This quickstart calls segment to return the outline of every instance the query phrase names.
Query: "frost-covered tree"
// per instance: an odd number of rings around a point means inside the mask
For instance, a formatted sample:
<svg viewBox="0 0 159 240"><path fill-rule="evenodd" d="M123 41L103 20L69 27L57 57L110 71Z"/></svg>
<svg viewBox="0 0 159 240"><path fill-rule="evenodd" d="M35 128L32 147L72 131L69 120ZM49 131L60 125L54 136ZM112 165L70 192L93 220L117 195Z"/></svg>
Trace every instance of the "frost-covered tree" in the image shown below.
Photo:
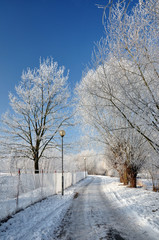
<svg viewBox="0 0 159 240"><path fill-rule="evenodd" d="M16 94L9 94L10 104L14 113L5 113L2 118L3 124L3 136L1 136L1 145L4 153L8 154L9 151L15 151L19 156L28 158L34 161L35 171L37 174L39 171L39 160L45 157L46 150L57 146L57 142L56 135L60 127L69 125L70 114L68 106L71 104L68 102L69 94L67 85L68 73L65 74L65 67L59 67L57 62L54 62L52 58L47 58L46 60L40 61L40 67L33 70L29 69L22 74L22 79L19 85L15 87Z"/></svg>
<svg viewBox="0 0 159 240"><path fill-rule="evenodd" d="M112 10L115 4L116 4L116 0L108 0L105 2L107 3L103 5L97 4L98 8L102 8L103 10L103 23L106 27L105 23L105 19L107 22L108 16L110 21L111 20L112 14ZM124 18L126 13L129 9L130 6L131 8L131 0L118 0L118 4L122 7L124 8L123 15L122 17Z"/></svg>
<svg viewBox="0 0 159 240"><path fill-rule="evenodd" d="M90 150L84 150L80 152L77 154L73 154L69 156L68 157L70 163L72 160L71 166L69 167L73 166L73 162L75 167L74 169L77 171L87 171L88 174L103 174L106 172L107 168L105 162L104 155L100 155L95 151L92 149Z"/></svg>
<svg viewBox="0 0 159 240"><path fill-rule="evenodd" d="M148 151L147 150L147 144L145 141L145 139L134 130L129 128L123 131L119 131L115 133L113 137L109 140L109 144L106 149L107 160L108 164L114 167L118 172L120 177L120 181L124 183L126 185L130 183L131 188L132 187L136 187L137 181L136 179L138 174L146 163Z"/></svg>
<svg viewBox="0 0 159 240"><path fill-rule="evenodd" d="M78 89L80 88L81 94L80 100L82 99L85 112L89 113L89 121L93 118L102 118L109 115L112 111L126 119L130 127L134 128L139 133L147 140L157 152L159 148L158 141L159 119L158 121L159 112L158 101L159 97L158 95L159 91L158 87L159 75L158 69L159 61L158 23L159 15L158 7L159 1L151 0L153 1L140 1L133 9L130 14L125 13L125 6L123 7L119 3L112 8L111 15L111 22L108 22L107 27L107 37L103 39L97 44L97 48L94 53L93 66L89 71L87 71ZM91 95L94 100L90 103ZM106 110L104 114L103 108ZM122 17L124 13L124 18Z"/></svg>
<svg viewBox="0 0 159 240"><path fill-rule="evenodd" d="M112 8L111 15L111 21L106 25L107 37L101 40L97 47L97 51L95 51L95 60L98 82L95 86L100 85L98 88L98 97L107 99L107 102L114 106L121 116L125 118L131 127L135 129L147 140L157 152L159 149L158 141L159 119L159 108L158 104L159 100L159 90L158 86L159 78L159 37L158 27L159 19L159 0L153 0L149 1L140 1L132 10L129 14L125 12L125 6L118 3Z"/></svg>
<svg viewBox="0 0 159 240"><path fill-rule="evenodd" d="M111 17L105 24L106 37L102 39L96 46L94 53L93 63L91 69L87 69L80 83L76 88L79 101L78 106L78 111L85 123L92 126L98 132L100 141L110 145L110 139L116 139L115 130L120 135L120 130L128 128L133 129L145 139L158 154L159 152L159 109L158 105L159 99L159 67L159 57L158 27L159 13L158 8L159 4L159 0L153 0L149 1L141 1L129 12L126 11L126 5L122 1L118 1L116 5L111 6ZM114 144L121 148L122 141L118 141ZM129 143L126 140L126 145ZM135 158L138 159L137 155Z"/></svg>

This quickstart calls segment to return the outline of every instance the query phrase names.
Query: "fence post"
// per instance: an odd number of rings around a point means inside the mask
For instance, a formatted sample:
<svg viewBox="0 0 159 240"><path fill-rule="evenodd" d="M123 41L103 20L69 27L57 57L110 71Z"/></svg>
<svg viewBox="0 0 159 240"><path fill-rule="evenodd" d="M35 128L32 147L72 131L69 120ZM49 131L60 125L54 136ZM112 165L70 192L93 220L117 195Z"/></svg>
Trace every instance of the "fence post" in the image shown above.
<svg viewBox="0 0 159 240"><path fill-rule="evenodd" d="M20 182L20 169L18 169L18 178L17 189L16 202L16 209L18 209L19 200L19 196Z"/></svg>
<svg viewBox="0 0 159 240"><path fill-rule="evenodd" d="M57 194L57 178L56 169L54 172L54 194Z"/></svg>
<svg viewBox="0 0 159 240"><path fill-rule="evenodd" d="M41 175L42 173L41 186L41 195L43 199L43 177L44 177L43 173L43 169L42 168Z"/></svg>

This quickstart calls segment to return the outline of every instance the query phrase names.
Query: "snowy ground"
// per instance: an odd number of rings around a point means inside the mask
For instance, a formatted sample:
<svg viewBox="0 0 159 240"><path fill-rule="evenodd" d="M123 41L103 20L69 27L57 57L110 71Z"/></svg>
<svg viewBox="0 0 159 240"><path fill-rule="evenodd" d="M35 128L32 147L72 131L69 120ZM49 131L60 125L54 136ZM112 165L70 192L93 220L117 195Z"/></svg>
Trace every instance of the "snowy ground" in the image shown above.
<svg viewBox="0 0 159 240"><path fill-rule="evenodd" d="M3 240L36 240L53 240L57 239L74 240L78 239L81 240L98 240L107 239L130 240L134 239L139 240L159 240L159 193L148 191L141 188L133 189L123 186L119 183L117 178L104 177L98 176L89 176L89 177L72 187L66 190L64 196L56 195L31 206L15 215L11 219L6 222L1 224L0 229L0 239ZM73 197L76 192L78 193L77 199Z"/></svg>
<svg viewBox="0 0 159 240"><path fill-rule="evenodd" d="M128 235L130 236L125 239L134 239L139 240L143 239L148 240L159 239L159 193L154 192L145 190L141 188L134 189L124 186L117 182L112 181L112 179L107 178L103 178L102 181L103 184L102 187L105 195L108 199L115 214L119 216L118 221L125 225L128 230ZM130 229L133 224L132 232L133 230L134 232L133 234ZM135 235L138 231L139 235L137 234ZM118 226L115 227L118 229ZM134 238L132 237L134 234Z"/></svg>

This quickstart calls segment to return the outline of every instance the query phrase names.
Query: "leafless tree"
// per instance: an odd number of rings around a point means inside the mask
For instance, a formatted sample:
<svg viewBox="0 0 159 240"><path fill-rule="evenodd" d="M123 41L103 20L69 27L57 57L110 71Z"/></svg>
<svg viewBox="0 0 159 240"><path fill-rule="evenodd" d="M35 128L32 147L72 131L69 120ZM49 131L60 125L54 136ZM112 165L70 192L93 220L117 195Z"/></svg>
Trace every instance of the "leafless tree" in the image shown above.
<svg viewBox="0 0 159 240"><path fill-rule="evenodd" d="M16 94L9 94L10 104L14 113L9 114L8 112L4 114L2 119L3 121L3 135L1 135L1 145L3 154L15 151L18 156L28 158L34 161L35 171L37 174L39 171L39 160L45 156L44 152L48 149L57 147L57 141L56 136L58 131L61 126L68 126L71 115L68 107L71 103L68 103L69 95L67 84L68 74L64 75L65 67L58 67L58 63L54 62L52 58L48 58L42 62L40 60L40 67L32 70L28 69L27 72L23 72L20 84L15 88Z"/></svg>

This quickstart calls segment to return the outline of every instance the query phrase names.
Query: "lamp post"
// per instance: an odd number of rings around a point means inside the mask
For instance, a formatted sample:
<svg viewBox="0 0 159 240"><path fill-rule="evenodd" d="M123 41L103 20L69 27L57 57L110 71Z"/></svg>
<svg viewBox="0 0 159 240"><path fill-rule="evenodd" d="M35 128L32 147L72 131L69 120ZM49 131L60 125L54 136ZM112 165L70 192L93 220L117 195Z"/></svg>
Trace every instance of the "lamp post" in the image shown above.
<svg viewBox="0 0 159 240"><path fill-rule="evenodd" d="M63 138L65 135L65 131L64 130L60 130L59 132L61 137L62 137L62 195L64 195L64 181L63 168Z"/></svg>

